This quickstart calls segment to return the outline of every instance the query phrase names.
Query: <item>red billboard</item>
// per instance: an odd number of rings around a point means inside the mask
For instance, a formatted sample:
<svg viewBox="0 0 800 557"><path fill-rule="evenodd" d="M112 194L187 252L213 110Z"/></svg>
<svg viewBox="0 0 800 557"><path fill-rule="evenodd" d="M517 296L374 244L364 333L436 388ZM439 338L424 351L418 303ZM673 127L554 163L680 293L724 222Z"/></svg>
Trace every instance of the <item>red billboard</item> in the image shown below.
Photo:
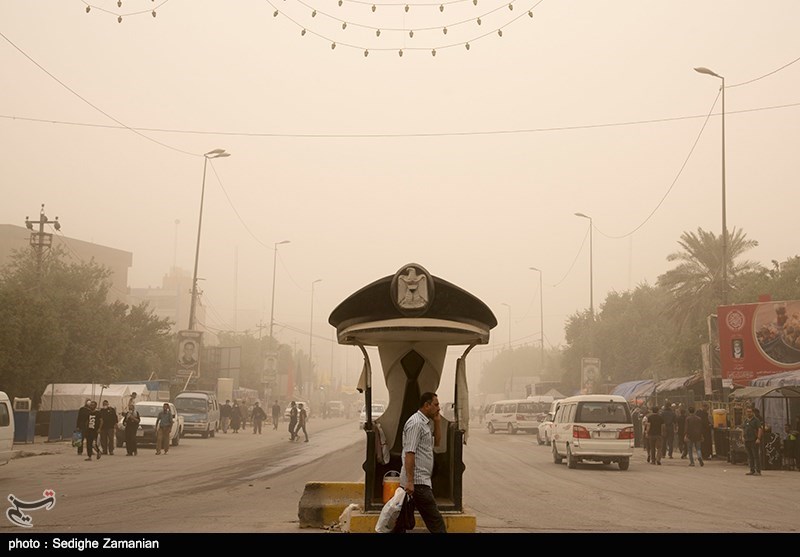
<svg viewBox="0 0 800 557"><path fill-rule="evenodd" d="M718 323L720 347L721 377L731 379L735 385L747 385L751 379L786 371L800 369L800 301L772 301L768 302L725 306L718 307Z"/></svg>

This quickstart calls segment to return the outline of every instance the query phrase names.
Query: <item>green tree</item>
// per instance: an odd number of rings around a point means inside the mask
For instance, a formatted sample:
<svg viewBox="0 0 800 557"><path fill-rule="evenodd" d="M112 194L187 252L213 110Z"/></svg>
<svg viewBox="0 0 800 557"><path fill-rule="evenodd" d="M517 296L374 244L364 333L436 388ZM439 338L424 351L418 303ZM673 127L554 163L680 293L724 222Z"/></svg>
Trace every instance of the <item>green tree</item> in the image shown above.
<svg viewBox="0 0 800 557"><path fill-rule="evenodd" d="M693 326L698 323L704 323L708 315L715 313L717 308L723 301L722 256L722 238L699 227L697 233L684 231L678 243L683 250L667 255L667 261L678 262L677 266L658 277L657 284L668 290L672 298L666 309L668 315L675 320L680 329ZM732 299L736 296L740 278L759 269L759 264L749 261L735 261L746 251L758 245L757 241L748 239L741 230L735 228L728 236L727 249L727 286Z"/></svg>
<svg viewBox="0 0 800 557"><path fill-rule="evenodd" d="M115 381L140 378L164 363L173 359L168 320L155 317L144 305L131 308L121 302L108 302L109 270L94 263L67 263L63 251L53 248L39 261L32 251L14 253L10 262L0 272L0 383L13 396L33 398L36 403L47 384L56 382L77 383L89 382L108 383Z"/></svg>

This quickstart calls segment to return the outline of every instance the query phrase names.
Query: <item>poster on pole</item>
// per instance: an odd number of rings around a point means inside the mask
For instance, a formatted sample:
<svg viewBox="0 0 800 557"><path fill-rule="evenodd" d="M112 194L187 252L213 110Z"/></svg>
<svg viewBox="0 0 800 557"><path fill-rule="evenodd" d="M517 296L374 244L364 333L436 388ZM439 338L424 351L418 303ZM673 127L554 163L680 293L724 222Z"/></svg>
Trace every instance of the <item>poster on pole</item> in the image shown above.
<svg viewBox="0 0 800 557"><path fill-rule="evenodd" d="M178 342L177 368L176 377L191 377L197 380L200 369L199 362L202 346L202 331L185 330L179 331L177 336Z"/></svg>
<svg viewBox="0 0 800 557"><path fill-rule="evenodd" d="M265 356L262 371L262 384L275 384L277 377L277 353L269 353Z"/></svg>
<svg viewBox="0 0 800 557"><path fill-rule="evenodd" d="M599 385L601 379L600 372L600 358L593 358L585 357L581 359L581 376L582 394L597 394Z"/></svg>

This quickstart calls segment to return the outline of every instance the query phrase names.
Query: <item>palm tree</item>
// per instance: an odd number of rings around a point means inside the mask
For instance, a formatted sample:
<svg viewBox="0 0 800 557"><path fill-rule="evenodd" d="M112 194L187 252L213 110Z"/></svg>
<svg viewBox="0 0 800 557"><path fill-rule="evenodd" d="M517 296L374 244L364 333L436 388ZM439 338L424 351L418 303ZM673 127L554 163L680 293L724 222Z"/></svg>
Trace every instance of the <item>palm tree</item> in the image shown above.
<svg viewBox="0 0 800 557"><path fill-rule="evenodd" d="M673 297L666 310L682 329L689 324L703 323L709 314L716 313L716 308L723 302L722 255L722 237L698 228L697 232L683 232L679 244L683 250L667 255L667 261L678 261L678 265L658 278L658 285L668 290ZM744 273L758 270L761 266L751 261L735 262L736 258L748 250L758 245L758 241L746 239L746 234L736 228L728 235L727 258L728 291L735 291L738 277Z"/></svg>

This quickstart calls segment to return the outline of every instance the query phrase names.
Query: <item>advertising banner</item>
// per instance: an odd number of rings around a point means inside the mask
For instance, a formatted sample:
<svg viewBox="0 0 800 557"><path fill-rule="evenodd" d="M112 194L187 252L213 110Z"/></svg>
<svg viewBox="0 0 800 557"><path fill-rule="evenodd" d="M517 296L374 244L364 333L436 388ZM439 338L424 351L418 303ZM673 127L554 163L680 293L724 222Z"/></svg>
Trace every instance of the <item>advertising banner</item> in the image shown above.
<svg viewBox="0 0 800 557"><path fill-rule="evenodd" d="M581 359L582 394L595 394L599 392L598 388L601 382L600 369L600 358L593 358L585 357Z"/></svg>
<svg viewBox="0 0 800 557"><path fill-rule="evenodd" d="M718 324L720 344L720 356L723 378L731 379L735 385L748 385L752 379L781 372L800 369L800 301L772 301L759 303L724 306L718 308Z"/></svg>
<svg viewBox="0 0 800 557"><path fill-rule="evenodd" d="M178 352L176 377L187 377L191 376L193 380L199 378L199 362L202 346L202 331L184 330L178 332L177 336L178 344Z"/></svg>

